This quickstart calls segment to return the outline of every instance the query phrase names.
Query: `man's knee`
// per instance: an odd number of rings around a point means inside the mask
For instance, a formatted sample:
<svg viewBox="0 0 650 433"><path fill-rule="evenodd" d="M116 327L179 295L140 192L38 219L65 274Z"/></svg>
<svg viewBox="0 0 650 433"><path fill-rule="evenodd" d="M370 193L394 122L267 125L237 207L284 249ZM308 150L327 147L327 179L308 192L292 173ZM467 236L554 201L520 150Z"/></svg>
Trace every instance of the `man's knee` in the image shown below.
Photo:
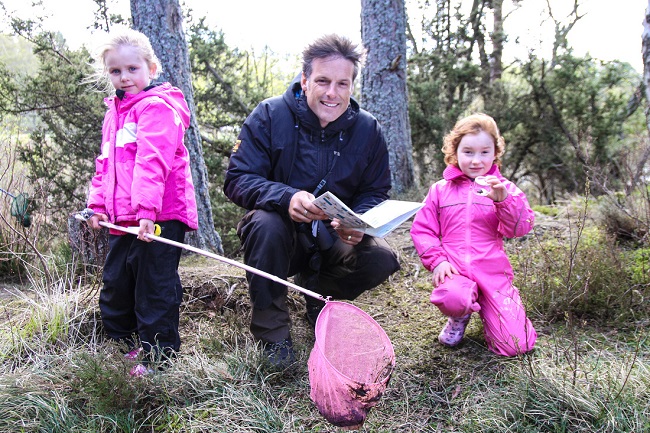
<svg viewBox="0 0 650 433"><path fill-rule="evenodd" d="M257 248L264 247L272 248L280 243L289 242L292 238L293 234L290 230L290 224L278 213L258 209L247 213L237 226L237 233L245 247L245 249L249 243Z"/></svg>
<svg viewBox="0 0 650 433"><path fill-rule="evenodd" d="M332 280L330 285L324 285L330 288L327 293L342 299L353 300L364 292L378 286L384 282L394 273L401 268L397 256L383 239L376 240L372 239L367 244L355 251L348 257L343 260L344 265L338 270L328 269L326 277Z"/></svg>
<svg viewBox="0 0 650 433"><path fill-rule="evenodd" d="M383 282L391 275L400 269L399 260L396 253L391 249L387 242L383 239L373 238L373 244L369 248L365 258L365 271L371 279L376 281L373 287Z"/></svg>

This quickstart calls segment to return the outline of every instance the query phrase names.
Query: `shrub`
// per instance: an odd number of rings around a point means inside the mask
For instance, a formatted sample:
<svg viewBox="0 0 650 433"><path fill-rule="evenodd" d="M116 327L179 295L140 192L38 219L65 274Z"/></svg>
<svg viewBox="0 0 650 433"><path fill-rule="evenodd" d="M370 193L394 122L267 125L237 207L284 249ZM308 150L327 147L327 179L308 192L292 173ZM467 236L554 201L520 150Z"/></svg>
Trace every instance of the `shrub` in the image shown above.
<svg viewBox="0 0 650 433"><path fill-rule="evenodd" d="M598 201L598 205L595 212L598 221L607 231L619 241L626 243L641 244L647 244L650 240L648 237L650 230L650 194L646 187L635 189L631 194L614 193L600 197Z"/></svg>
<svg viewBox="0 0 650 433"><path fill-rule="evenodd" d="M530 307L549 320L561 320L570 315L585 320L596 320L602 322L614 319L622 320L628 318L634 309L643 307L643 297L637 295L632 289L633 283L628 269L629 265L627 256L621 253L616 241L601 228L594 226L584 227L585 219L581 222L567 222L563 230L553 230L535 229L535 234L520 242L508 242L508 248L515 270L516 282L525 292L524 298Z"/></svg>

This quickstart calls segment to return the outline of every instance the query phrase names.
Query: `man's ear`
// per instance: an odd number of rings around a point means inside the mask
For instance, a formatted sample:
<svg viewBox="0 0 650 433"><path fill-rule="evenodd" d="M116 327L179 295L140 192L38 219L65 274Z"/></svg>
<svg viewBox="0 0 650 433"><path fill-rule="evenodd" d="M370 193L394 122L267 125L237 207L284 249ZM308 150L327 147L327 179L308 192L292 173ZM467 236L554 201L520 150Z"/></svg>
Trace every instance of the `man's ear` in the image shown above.
<svg viewBox="0 0 650 433"><path fill-rule="evenodd" d="M304 72L302 72L301 79L301 86L304 93L307 89L307 77L306 77Z"/></svg>

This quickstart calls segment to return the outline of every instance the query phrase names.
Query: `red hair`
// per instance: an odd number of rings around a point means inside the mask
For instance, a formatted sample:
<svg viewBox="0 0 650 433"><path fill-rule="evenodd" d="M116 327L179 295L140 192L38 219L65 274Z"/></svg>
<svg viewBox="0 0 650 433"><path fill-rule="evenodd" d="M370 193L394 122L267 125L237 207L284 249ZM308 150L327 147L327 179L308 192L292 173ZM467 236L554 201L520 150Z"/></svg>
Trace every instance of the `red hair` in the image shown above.
<svg viewBox="0 0 650 433"><path fill-rule="evenodd" d="M505 151L505 142L499 131L498 127L495 121L491 116L481 113L476 113L459 120L451 131L444 137L442 150L445 156L443 161L448 165L458 165L457 150L460 142L465 135L470 134L477 134L482 131L488 133L493 139L495 147L495 158L493 163L500 167L501 165L501 157Z"/></svg>

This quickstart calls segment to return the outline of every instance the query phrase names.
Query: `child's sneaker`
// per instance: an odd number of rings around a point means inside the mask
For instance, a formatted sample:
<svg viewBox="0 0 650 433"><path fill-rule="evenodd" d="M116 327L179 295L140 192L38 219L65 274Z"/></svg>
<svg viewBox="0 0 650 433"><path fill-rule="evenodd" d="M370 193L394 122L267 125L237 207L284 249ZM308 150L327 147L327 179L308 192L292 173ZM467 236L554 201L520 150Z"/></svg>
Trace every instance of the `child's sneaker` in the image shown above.
<svg viewBox="0 0 650 433"><path fill-rule="evenodd" d="M467 315L459 318L449 318L447 323L439 335L438 339L441 344L451 347L458 345L461 341L464 335L466 327L472 314Z"/></svg>
<svg viewBox="0 0 650 433"><path fill-rule="evenodd" d="M140 353L143 349L140 347L135 349L134 349L124 355L124 358L128 360L135 361L138 357Z"/></svg>
<svg viewBox="0 0 650 433"><path fill-rule="evenodd" d="M153 374L153 369L149 368L142 364L137 364L130 370L129 375L132 377L140 377L148 375Z"/></svg>

